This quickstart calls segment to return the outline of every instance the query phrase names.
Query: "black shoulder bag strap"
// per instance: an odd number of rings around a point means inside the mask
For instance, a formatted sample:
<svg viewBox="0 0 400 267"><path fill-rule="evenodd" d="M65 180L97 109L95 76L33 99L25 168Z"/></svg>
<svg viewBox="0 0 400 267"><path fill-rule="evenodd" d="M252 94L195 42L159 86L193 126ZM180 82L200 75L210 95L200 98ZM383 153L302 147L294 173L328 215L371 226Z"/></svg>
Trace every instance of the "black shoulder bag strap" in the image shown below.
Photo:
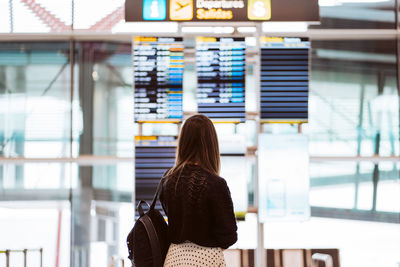
<svg viewBox="0 0 400 267"><path fill-rule="evenodd" d="M160 181L157 188L156 192L154 196L151 204L150 209L154 209L159 195L162 189L164 178L163 176Z"/></svg>
<svg viewBox="0 0 400 267"><path fill-rule="evenodd" d="M158 267L162 266L162 255L160 246L160 242L158 238L157 233L153 224L151 220L148 216L141 216L139 219L143 224L148 235L151 246L153 258L153 265L154 267ZM158 186L152 202L149 211L153 210L157 201L158 196L162 188L163 181L163 177ZM140 209L142 209L140 204L139 202Z"/></svg>

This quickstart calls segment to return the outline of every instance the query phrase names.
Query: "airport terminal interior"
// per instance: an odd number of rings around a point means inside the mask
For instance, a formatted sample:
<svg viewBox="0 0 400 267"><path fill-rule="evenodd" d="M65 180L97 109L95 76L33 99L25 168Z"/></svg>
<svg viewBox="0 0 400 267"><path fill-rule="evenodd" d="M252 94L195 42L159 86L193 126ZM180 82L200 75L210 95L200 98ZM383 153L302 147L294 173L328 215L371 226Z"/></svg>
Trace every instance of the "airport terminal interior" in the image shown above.
<svg viewBox="0 0 400 267"><path fill-rule="evenodd" d="M223 253L228 267L316 267L400 267L400 15L399 0L21 0L0 0L0 266L10 267L114 267L131 266L125 239L138 217L136 205L140 200L151 201L162 174L174 164L178 133L187 118L198 113L208 116L213 122L218 134L221 157L221 177L225 178L231 192L238 229L238 241Z"/></svg>

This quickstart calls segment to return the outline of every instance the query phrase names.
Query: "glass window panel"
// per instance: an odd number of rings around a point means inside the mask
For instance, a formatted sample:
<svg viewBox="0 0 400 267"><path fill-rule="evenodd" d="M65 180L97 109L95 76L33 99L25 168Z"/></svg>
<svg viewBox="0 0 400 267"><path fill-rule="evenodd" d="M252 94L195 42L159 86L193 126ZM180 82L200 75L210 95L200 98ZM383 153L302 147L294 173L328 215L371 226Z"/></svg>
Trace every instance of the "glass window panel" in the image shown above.
<svg viewBox="0 0 400 267"><path fill-rule="evenodd" d="M131 51L131 47L130 43L104 43L88 42L78 44L78 55L79 65L76 78L79 82L77 86L75 99L79 105L74 115L74 132L79 134L81 154L107 155L124 156L133 156L133 136L134 132L133 119L133 91L132 87L133 77L133 73ZM91 129L92 135L88 134L84 137L85 130L88 131ZM94 143L91 149L91 143Z"/></svg>
<svg viewBox="0 0 400 267"><path fill-rule="evenodd" d="M334 40L313 41L312 70L312 76L310 84L310 94L309 123L305 125L304 130L310 137L310 154L315 155L355 155L370 156L376 154L384 156L399 154L399 133L398 128L399 122L398 95L396 79L396 42L392 40L360 40L356 41ZM379 146L375 146L376 142L379 142Z"/></svg>
<svg viewBox="0 0 400 267"><path fill-rule="evenodd" d="M73 87L72 113L71 123L72 131L72 142L71 147L72 153L72 157L78 157L79 153L80 136L83 130L83 118L82 109L80 104L79 87L79 63L77 59L78 51L75 44L75 51L73 73L74 78L72 87Z"/></svg>
<svg viewBox="0 0 400 267"><path fill-rule="evenodd" d="M373 211L371 210L390 212L399 212L400 208L400 191L399 164L394 162L382 162L377 165L371 162L311 162L310 167L310 204L313 206L350 209L358 210ZM376 196L374 200L374 191L376 191ZM377 182L375 188L374 178ZM332 214L333 218L336 215Z"/></svg>
<svg viewBox="0 0 400 267"><path fill-rule="evenodd" d="M310 162L310 206L316 206L342 208L350 209L354 207L355 199L355 194L354 175L357 168L357 164L353 162Z"/></svg>
<svg viewBox="0 0 400 267"><path fill-rule="evenodd" d="M340 255L340 266L361 266L365 267L388 266L396 266L400 258L398 252L400 248L400 236L399 225L395 224L346 220L322 218L312 218L308 221L302 222L270 222L264 225L264 234L265 246L269 248L338 248Z"/></svg>
<svg viewBox="0 0 400 267"><path fill-rule="evenodd" d="M94 188L104 189L111 190L127 192L132 192L134 188L134 162L129 162L125 163L119 163L115 165L93 166L93 184Z"/></svg>
<svg viewBox="0 0 400 267"><path fill-rule="evenodd" d="M395 212L400 213L400 163L391 163L379 163L379 181L377 189L377 198L376 209L379 211L391 212ZM400 220L400 214L399 216L399 222Z"/></svg>
<svg viewBox="0 0 400 267"><path fill-rule="evenodd" d="M356 163L354 175L354 187L355 191L354 200L355 201L354 206L356 209L365 210L371 210L373 207L373 176L374 164L367 162L359 162L361 163Z"/></svg>
<svg viewBox="0 0 400 267"><path fill-rule="evenodd" d="M77 178L78 168L76 164L52 163L26 163L21 165L9 164L0 165L0 192L5 192L8 190L21 189L25 190L58 189L63 189L76 188L77 184ZM60 193L59 197L68 199L68 191L65 190ZM46 197L55 197L51 194ZM18 191L19 193L23 193L23 191ZM39 199L42 196L38 196Z"/></svg>
<svg viewBox="0 0 400 267"><path fill-rule="evenodd" d="M0 137L2 145L0 149L0 155L16 157L65 157L70 155L69 143L70 139L70 92L69 43L59 43L55 42L49 43L26 43L0 42Z"/></svg>
<svg viewBox="0 0 400 267"><path fill-rule="evenodd" d="M10 201L8 202L0 202L0 247L3 249L36 249L43 248L43 266L52 266L56 261L56 255L59 255L59 267L65 267L70 266L70 247L71 219L69 202L65 201L50 201L46 202L42 201ZM27 266L40 267L40 255L38 251L28 251L27 256ZM10 266L23 266L23 254L19 252L10 253ZM60 248L56 247L59 232Z"/></svg>

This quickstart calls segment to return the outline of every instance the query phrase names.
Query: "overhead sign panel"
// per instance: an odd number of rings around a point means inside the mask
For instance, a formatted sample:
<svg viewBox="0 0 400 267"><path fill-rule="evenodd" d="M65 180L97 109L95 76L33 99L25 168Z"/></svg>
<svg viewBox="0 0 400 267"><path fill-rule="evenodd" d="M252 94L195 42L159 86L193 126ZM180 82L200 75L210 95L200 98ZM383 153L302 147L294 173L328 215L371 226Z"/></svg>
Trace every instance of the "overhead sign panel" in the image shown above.
<svg viewBox="0 0 400 267"><path fill-rule="evenodd" d="M135 93L135 122L158 122L162 121L171 122L180 122L183 116L182 105L183 58L183 38L159 37L135 37L133 46Z"/></svg>
<svg viewBox="0 0 400 267"><path fill-rule="evenodd" d="M245 38L226 38L204 37L196 37L196 61L198 82L197 87L197 92L198 112L207 116L215 122L221 121L226 122L245 122Z"/></svg>
<svg viewBox="0 0 400 267"><path fill-rule="evenodd" d="M126 0L125 7L125 17L126 21L319 21L319 11L318 0Z"/></svg>
<svg viewBox="0 0 400 267"><path fill-rule="evenodd" d="M308 118L309 80L309 57L310 43L308 39L303 38L261 37L261 79L260 83L261 91L260 104L261 114L261 122L281 121L294 122L306 122Z"/></svg>

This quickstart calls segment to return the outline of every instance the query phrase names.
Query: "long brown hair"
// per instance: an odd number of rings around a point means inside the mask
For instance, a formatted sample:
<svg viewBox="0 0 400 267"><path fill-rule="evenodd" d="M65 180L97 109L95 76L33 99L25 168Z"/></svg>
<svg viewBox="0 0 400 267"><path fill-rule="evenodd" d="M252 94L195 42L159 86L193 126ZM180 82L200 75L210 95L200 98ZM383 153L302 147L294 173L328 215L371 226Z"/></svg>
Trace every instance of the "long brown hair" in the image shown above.
<svg viewBox="0 0 400 267"><path fill-rule="evenodd" d="M178 174L180 175L186 165L193 163L214 174L219 175L220 167L220 157L218 140L215 128L210 119L204 115L198 114L200 115L194 115L187 119L183 125L179 135L175 164L176 165L167 172L167 176L174 176Z"/></svg>

